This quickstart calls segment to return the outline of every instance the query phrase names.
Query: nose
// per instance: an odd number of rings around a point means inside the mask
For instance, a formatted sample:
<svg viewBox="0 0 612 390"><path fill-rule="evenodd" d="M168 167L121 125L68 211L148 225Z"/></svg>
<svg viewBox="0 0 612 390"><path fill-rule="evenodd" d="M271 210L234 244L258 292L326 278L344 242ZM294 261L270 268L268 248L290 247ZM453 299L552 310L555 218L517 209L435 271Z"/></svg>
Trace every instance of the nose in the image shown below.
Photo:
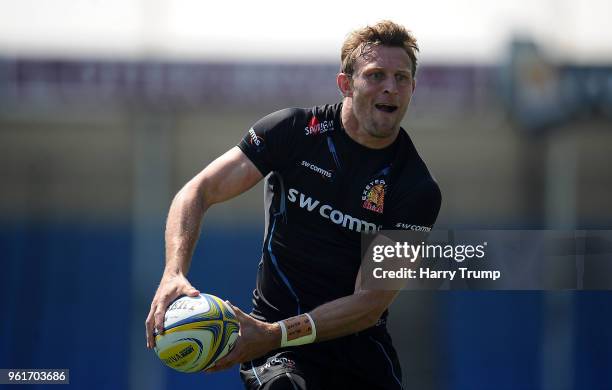
<svg viewBox="0 0 612 390"><path fill-rule="evenodd" d="M398 93L398 89L397 80L393 77L387 77L383 85L384 89L383 93L388 94L396 94Z"/></svg>

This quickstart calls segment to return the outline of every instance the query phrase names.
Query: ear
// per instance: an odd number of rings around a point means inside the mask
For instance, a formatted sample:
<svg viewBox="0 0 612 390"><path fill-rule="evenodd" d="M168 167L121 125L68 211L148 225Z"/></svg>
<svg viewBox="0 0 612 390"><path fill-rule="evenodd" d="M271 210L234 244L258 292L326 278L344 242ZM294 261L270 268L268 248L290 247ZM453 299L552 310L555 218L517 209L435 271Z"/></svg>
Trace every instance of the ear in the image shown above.
<svg viewBox="0 0 612 390"><path fill-rule="evenodd" d="M413 95L416 87L416 79L413 78L412 81L412 93Z"/></svg>
<svg viewBox="0 0 612 390"><path fill-rule="evenodd" d="M352 91L352 87L351 78L348 74L344 73L339 73L337 76L337 85L339 89L344 97L352 97L353 92Z"/></svg>

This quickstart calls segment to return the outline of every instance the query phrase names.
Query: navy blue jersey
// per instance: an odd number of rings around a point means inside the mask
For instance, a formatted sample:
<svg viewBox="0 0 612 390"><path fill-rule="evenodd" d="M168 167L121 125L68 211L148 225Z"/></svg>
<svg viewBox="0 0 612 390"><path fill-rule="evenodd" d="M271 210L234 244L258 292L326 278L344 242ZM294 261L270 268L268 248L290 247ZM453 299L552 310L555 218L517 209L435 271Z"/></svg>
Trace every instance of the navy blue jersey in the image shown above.
<svg viewBox="0 0 612 390"><path fill-rule="evenodd" d="M370 149L351 139L342 126L341 115L342 103L305 109L292 108L273 113L258 121L248 132L238 146L266 178L265 185L266 232L253 300L255 317L270 322L307 312L324 303L353 293L360 264L360 232L373 233L381 229L429 230L435 222L441 203L439 188L415 148L407 133L402 129L393 143L384 149Z"/></svg>

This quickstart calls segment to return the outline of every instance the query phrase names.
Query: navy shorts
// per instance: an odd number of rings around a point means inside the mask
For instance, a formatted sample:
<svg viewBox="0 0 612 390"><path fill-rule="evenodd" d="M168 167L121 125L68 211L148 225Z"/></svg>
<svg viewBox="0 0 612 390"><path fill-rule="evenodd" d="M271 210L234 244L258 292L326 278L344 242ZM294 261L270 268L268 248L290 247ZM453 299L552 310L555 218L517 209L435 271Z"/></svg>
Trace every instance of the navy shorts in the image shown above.
<svg viewBox="0 0 612 390"><path fill-rule="evenodd" d="M403 389L402 384L401 368L396 352L386 331L377 330L373 332L368 331L330 341L273 351L264 356L241 365L240 374L246 390L322 390L333 389L396 390Z"/></svg>

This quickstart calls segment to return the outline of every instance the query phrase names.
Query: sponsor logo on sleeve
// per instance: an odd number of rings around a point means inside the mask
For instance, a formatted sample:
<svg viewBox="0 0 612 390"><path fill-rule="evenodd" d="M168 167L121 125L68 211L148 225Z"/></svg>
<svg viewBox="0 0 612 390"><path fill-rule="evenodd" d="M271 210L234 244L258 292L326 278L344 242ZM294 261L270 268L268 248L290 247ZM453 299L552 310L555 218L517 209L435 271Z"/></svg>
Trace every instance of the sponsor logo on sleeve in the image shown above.
<svg viewBox="0 0 612 390"><path fill-rule="evenodd" d="M250 128L248 132L249 136L249 144L251 144L258 151L262 149L263 149L264 143L264 142L263 138L257 135L253 128Z"/></svg>
<svg viewBox="0 0 612 390"><path fill-rule="evenodd" d="M386 184L384 179L377 179L370 182L364 189L362 193L362 207L368 210L378 213L383 213L384 205L384 201L386 189Z"/></svg>
<svg viewBox="0 0 612 390"><path fill-rule="evenodd" d="M329 131L334 131L334 125L332 120L319 121L315 115L310 120L305 128L305 135L314 135L323 134Z"/></svg>

